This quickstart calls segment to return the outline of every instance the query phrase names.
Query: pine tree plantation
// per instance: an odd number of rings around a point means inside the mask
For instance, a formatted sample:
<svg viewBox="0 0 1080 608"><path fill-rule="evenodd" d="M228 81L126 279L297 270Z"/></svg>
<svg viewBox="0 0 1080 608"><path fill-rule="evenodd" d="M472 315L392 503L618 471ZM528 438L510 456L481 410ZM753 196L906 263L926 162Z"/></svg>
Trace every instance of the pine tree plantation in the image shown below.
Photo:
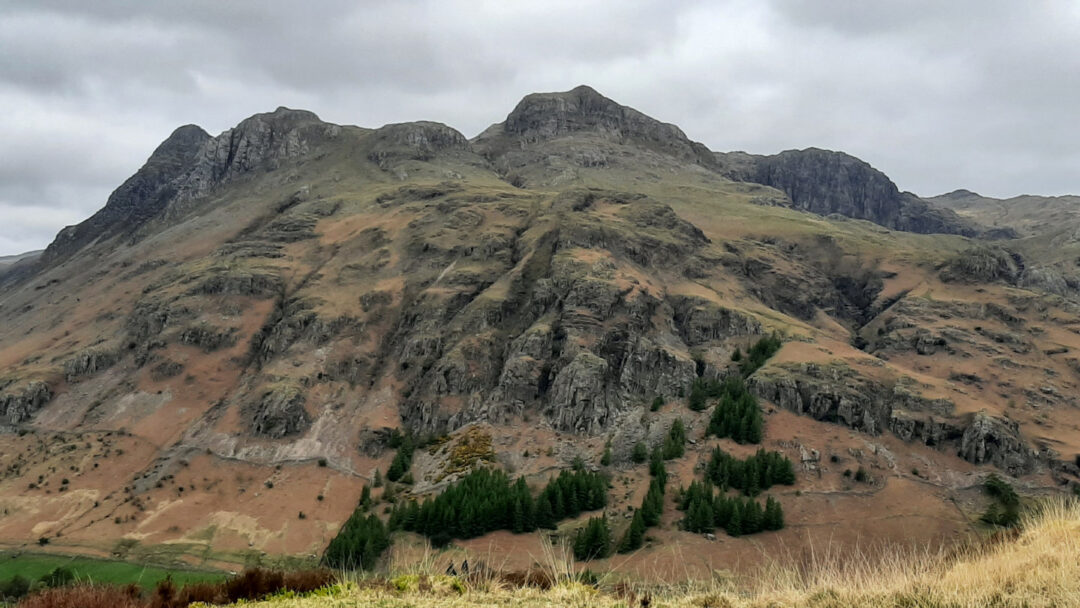
<svg viewBox="0 0 1080 608"><path fill-rule="evenodd" d="M329 568L356 570L369 570L374 566L379 557L390 545L389 532L381 520L374 514L366 515L362 507L358 507L342 527L338 534L330 542L324 554L324 562Z"/></svg>
<svg viewBox="0 0 1080 608"><path fill-rule="evenodd" d="M718 528L723 528L730 536L739 536L763 531L778 530L784 528L784 518L781 504L772 497L767 497L764 507L753 499L740 496L731 497L722 492L717 492L711 483L694 481L689 488L680 490L677 500L679 509L686 512L681 526L686 530L698 533L712 532Z"/></svg>
<svg viewBox="0 0 1080 608"><path fill-rule="evenodd" d="M585 512L602 508L607 504L607 479L604 475L582 471L564 471L550 481L541 493L534 499L523 477L512 483L505 472L479 468L467 475L434 498L397 504L391 513L389 525L391 530L413 531L425 535L437 546L445 545L454 538L470 539L501 528L516 533L530 532L540 528L554 529L557 521Z"/></svg>
<svg viewBox="0 0 1080 608"><path fill-rule="evenodd" d="M705 471L705 479L721 489L733 488L740 490L748 496L754 496L776 484L791 485L795 483L794 469L790 460L778 452L770 452L760 449L753 455L744 460L740 460L728 454L717 446L712 452Z"/></svg>
<svg viewBox="0 0 1080 608"><path fill-rule="evenodd" d="M712 413L705 434L722 438L729 437L740 443L760 443L762 439L764 422L757 400L747 389L741 377L731 377L720 383L718 388L708 388L709 395L716 394L719 400Z"/></svg>

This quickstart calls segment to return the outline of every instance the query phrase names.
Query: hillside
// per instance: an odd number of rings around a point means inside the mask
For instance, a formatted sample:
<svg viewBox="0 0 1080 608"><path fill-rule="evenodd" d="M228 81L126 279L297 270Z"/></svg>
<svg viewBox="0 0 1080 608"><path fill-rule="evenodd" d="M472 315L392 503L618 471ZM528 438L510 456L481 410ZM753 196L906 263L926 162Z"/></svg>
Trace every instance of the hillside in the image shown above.
<svg viewBox="0 0 1080 608"><path fill-rule="evenodd" d="M647 467L632 460L636 445L657 446L678 417L692 442L668 467L672 490L699 478L714 446L744 458L758 447L705 435L711 413L686 407L692 383L738 374L732 357L775 331L784 346L745 382L764 408L764 446L795 461L797 482L768 492L783 504L787 528L744 538L703 536L678 529L682 515L669 498L643 552L602 564L647 576L678 565L693 574L753 565L780 548L797 551L824 540L853 545L868 539L946 543L968 534L987 504L980 485L990 471L1005 476L1026 495L1059 494L1080 481L1078 289L1059 274L1059 252L1031 246L1026 226L1003 225L903 193L883 173L848 155L812 150L763 157L717 154L670 126L581 87L568 92L528 95L505 118L471 140L445 124L418 122L367 128L329 124L309 112L284 108L249 118L215 137L193 125L178 128L89 220L64 230L36 261L0 278L0 544L16 547L45 541L52 550L222 564L321 554L368 486L391 466L395 428L432 439L411 461L412 484L397 484L398 500L433 495L477 463L490 462L537 488L578 459L613 476L606 512L620 533L649 486ZM510 567L527 567L540 550L538 538L506 531L456 543L455 551L496 553ZM566 536L582 522L562 522ZM694 559L674 559L675 545Z"/></svg>
<svg viewBox="0 0 1080 608"><path fill-rule="evenodd" d="M814 558L799 571L778 562L755 579L723 578L688 586L651 586L604 579L597 587L565 581L549 589L515 588L479 576L461 583L450 577L424 574L402 575L385 584L369 580L336 588L328 597L290 598L243 604L256 607L315 608L350 605L354 602L390 607L422 605L442 608L510 605L535 607L564 606L614 607L651 605L677 607L723 606L734 607L840 606L851 607L934 606L980 607L987 606L1072 606L1080 590L1077 568L1080 563L1080 515L1075 508L1054 508L1040 516L1015 538L986 547L947 555L896 552L883 559L840 559L832 555ZM570 568L553 560L551 572L575 572Z"/></svg>

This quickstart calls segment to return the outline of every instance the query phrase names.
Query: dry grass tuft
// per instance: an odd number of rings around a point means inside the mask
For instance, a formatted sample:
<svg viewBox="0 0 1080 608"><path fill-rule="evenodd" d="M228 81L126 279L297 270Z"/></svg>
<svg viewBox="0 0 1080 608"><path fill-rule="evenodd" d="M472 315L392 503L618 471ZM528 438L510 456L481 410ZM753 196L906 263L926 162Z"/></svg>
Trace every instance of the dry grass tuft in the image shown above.
<svg viewBox="0 0 1080 608"><path fill-rule="evenodd" d="M140 596L139 589L133 586L123 587L107 586L79 585L79 586L50 589L29 596L18 603L18 608L145 608L146 603Z"/></svg>

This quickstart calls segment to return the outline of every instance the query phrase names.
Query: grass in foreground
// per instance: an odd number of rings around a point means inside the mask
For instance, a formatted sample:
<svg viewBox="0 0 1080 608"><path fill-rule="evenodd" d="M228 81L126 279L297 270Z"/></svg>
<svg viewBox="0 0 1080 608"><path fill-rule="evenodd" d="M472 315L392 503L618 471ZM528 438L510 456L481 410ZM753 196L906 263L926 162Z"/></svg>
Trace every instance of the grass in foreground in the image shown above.
<svg viewBox="0 0 1080 608"><path fill-rule="evenodd" d="M589 586L574 582L574 562L560 562L553 551L545 568L551 580L565 581L547 589L511 586L498 577L465 581L451 576L409 574L390 579L362 579L339 586L332 592L305 598L281 596L244 606L270 608L341 608L355 606L461 608L496 606L629 608L638 606L683 608L848 607L1021 607L1080 606L1080 502L1046 503L1024 518L1022 531L1017 536L950 553L915 553L898 551L882 559L833 555L816 558L801 568L777 565L763 570L758 576L742 581L702 583L668 587L615 585Z"/></svg>

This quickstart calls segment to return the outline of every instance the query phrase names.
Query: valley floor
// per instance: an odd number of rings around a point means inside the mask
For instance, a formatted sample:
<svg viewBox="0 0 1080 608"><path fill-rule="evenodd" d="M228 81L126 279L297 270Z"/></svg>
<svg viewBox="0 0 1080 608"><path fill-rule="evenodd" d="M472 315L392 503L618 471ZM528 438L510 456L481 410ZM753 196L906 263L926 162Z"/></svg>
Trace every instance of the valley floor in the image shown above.
<svg viewBox="0 0 1080 608"><path fill-rule="evenodd" d="M899 552L876 562L850 555L817 558L799 567L765 567L756 577L740 579L717 578L710 583L686 587L643 585L601 580L596 586L565 582L544 591L536 588L512 588L495 581L473 580L469 582L442 575L404 574L392 579L360 579L312 597L297 598L284 595L257 603L244 603L246 607L305 608L333 608L351 606L464 608L481 606L578 607L771 607L886 607L1080 606L1080 502L1064 505L1057 503L1038 509L1018 535L1002 534L976 549L935 554ZM574 565L552 561L550 569L564 580Z"/></svg>

